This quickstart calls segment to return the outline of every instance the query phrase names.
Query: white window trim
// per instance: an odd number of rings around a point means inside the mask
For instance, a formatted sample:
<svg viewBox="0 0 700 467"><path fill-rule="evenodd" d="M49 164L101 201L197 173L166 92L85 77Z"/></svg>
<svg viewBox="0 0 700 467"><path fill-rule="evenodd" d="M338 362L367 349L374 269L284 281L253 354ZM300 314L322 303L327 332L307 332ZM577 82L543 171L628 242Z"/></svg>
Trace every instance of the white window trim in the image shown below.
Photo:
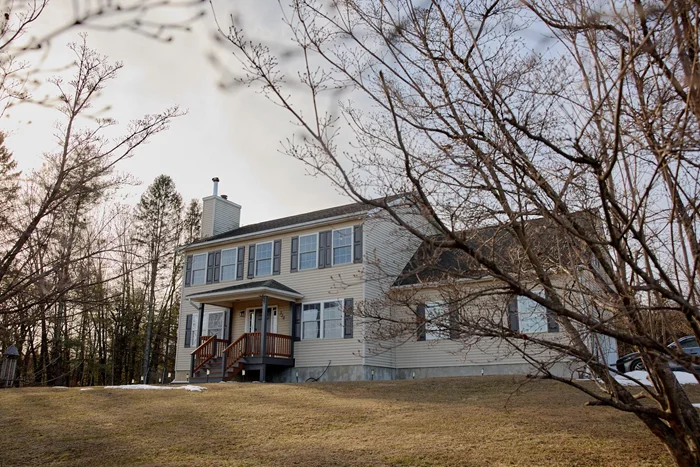
<svg viewBox="0 0 700 467"><path fill-rule="evenodd" d="M301 320L301 340L316 341L327 339L324 335L325 308L324 303L334 302L339 303L340 311L344 313L340 320L341 322L341 337L337 338L327 338L330 339L343 339L345 330L344 307L344 299L338 299L336 300L327 300L308 302L303 302L301 305L301 311L302 315ZM304 305L314 305L319 303L320 307L320 320L319 324L320 328L319 334L321 335L316 339L305 339L303 336L303 323L304 325L303 315Z"/></svg>
<svg viewBox="0 0 700 467"><path fill-rule="evenodd" d="M234 247L230 248L222 249L221 252L222 263L220 266L220 272L219 276L220 278L220 282L224 282L235 281L237 276L238 258L238 247ZM234 274L232 279L223 279L223 270L224 266L223 261L223 252L226 251L231 251L231 249L234 253L234 261L233 265L234 270Z"/></svg>
<svg viewBox="0 0 700 467"><path fill-rule="evenodd" d="M272 317L271 328L274 328L274 331L271 329L266 332L271 333L278 333L278 320L279 314L277 305L271 305L267 307L272 311ZM260 310L262 311L262 306L258 307L252 307L246 308L245 332L250 333L254 332L250 326L251 322L251 317L255 311Z"/></svg>
<svg viewBox="0 0 700 467"><path fill-rule="evenodd" d="M188 316L189 315L193 316L192 317L191 327L189 332L191 333L190 339L190 343L189 347L184 345L184 341L183 344L184 348L194 348L196 349L199 345L198 341L199 318L199 312L193 312L185 315L185 324ZM185 329L186 334L187 333L187 329Z"/></svg>
<svg viewBox="0 0 700 467"><path fill-rule="evenodd" d="M351 240L350 245L350 261L346 263L339 263L342 265L353 264L354 260L354 225L350 225L352 226L338 228L331 231L331 252L332 266L335 266L335 261L334 248L335 250L334 241L334 232L342 230L350 229L350 236Z"/></svg>
<svg viewBox="0 0 700 467"><path fill-rule="evenodd" d="M543 308L542 314L544 318L544 331L528 331L528 333L548 333L549 327L549 323L547 313L547 308L538 303L526 296L522 295L518 295L516 299L517 306L518 310L518 328L522 333L523 327L523 322L521 318L521 299L526 299L531 301L539 307ZM532 290L533 293L544 297L544 290Z"/></svg>
<svg viewBox="0 0 700 467"><path fill-rule="evenodd" d="M440 324L434 324L428 323L428 309L435 308L440 308L442 312L441 316L444 317L447 311L445 302L437 301L425 303L426 311L425 340L428 341L443 340L448 338L444 335L444 329L441 329ZM430 326L434 327L432 331L427 328Z"/></svg>
<svg viewBox="0 0 700 467"><path fill-rule="evenodd" d="M190 286L202 285L206 284L206 273L208 265L208 253L202 253L200 254L194 254L192 257L192 265L190 282ZM201 257L202 255L204 258L204 268L202 269L204 272L204 277L203 282L199 283L194 283L194 273L195 271L194 266L196 257Z"/></svg>
<svg viewBox="0 0 700 467"><path fill-rule="evenodd" d="M255 250L256 254L255 256L254 273L254 277L263 277L267 276L272 275L273 271L274 253L274 241L267 242L255 243ZM270 255L270 272L266 274L258 274L258 261L260 261L258 254L258 246L263 245L271 244Z"/></svg>
<svg viewBox="0 0 700 467"><path fill-rule="evenodd" d="M306 234L298 236L298 247L297 262L298 266L297 269L298 271L307 270L318 269L319 263L318 259L319 243L319 234L317 231L316 233ZM309 268L301 268L301 238L309 236L316 236L316 242L315 255L316 263L315 267Z"/></svg>
<svg viewBox="0 0 700 467"><path fill-rule="evenodd" d="M226 318L224 309L220 311L214 310L203 313L202 336L209 335L209 317L213 314L222 313L222 322L221 333L224 334L226 329ZM207 323L206 334L205 331L204 325L205 321ZM225 335L224 337L220 337L220 339L225 339Z"/></svg>

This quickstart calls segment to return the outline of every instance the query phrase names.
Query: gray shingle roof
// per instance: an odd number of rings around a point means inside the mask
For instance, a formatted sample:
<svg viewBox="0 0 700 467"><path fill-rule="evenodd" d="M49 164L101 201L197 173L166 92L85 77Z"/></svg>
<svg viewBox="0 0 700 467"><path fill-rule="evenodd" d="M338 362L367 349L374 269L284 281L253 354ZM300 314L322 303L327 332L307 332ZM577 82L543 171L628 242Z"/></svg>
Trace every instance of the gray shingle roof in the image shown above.
<svg viewBox="0 0 700 467"><path fill-rule="evenodd" d="M203 292L196 293L186 296L186 298L191 298L214 293L229 292L242 291L250 289L261 288L265 287L266 288L275 289L281 291L301 295L303 295L293 289L282 284L275 280L270 279L268 280L250 282Z"/></svg>
<svg viewBox="0 0 700 467"><path fill-rule="evenodd" d="M434 236L422 243L393 284L394 287L434 283L447 280L464 279L478 279L489 275L488 271L462 250L453 248L440 248L434 244L440 242L442 236ZM564 232L561 227L543 219L528 220L526 226L526 234L530 246L537 249L536 253L545 268L557 268L580 264L582 257L581 244L576 242L571 235ZM524 250L511 229L499 227L487 227L459 233L463 236L465 242L485 257L499 265L503 270L511 272L531 269L531 267ZM576 213L583 221L585 213Z"/></svg>
<svg viewBox="0 0 700 467"><path fill-rule="evenodd" d="M291 216L275 219L254 224L247 225L193 242L186 247L193 246L201 243L240 236L280 228L341 216L343 215L358 214L371 210L374 207L368 204L355 202L353 203ZM397 195L384 198L377 198L376 201L391 202L401 196Z"/></svg>

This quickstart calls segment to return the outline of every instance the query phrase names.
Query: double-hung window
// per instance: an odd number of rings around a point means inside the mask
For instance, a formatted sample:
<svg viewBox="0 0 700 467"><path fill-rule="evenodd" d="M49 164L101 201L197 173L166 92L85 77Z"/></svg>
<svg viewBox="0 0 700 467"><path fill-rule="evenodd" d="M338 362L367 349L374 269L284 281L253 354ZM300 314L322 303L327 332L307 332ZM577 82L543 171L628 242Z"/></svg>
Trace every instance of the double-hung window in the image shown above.
<svg viewBox="0 0 700 467"><path fill-rule="evenodd" d="M342 229L334 230L332 234L333 262L334 265L352 263L352 249L353 231L352 227Z"/></svg>
<svg viewBox="0 0 700 467"><path fill-rule="evenodd" d="M260 243L256 245L255 260L255 276L264 276L272 274L272 264L273 246L273 242L269 242L265 243Z"/></svg>
<svg viewBox="0 0 700 467"><path fill-rule="evenodd" d="M224 312L211 312L204 315L203 331L203 335L210 336L216 335L219 339L223 338L224 324Z"/></svg>
<svg viewBox="0 0 700 467"><path fill-rule="evenodd" d="M220 281L226 281L235 280L236 274L237 248L233 248L231 249L226 249L221 251L221 264Z"/></svg>
<svg viewBox="0 0 700 467"><path fill-rule="evenodd" d="M547 308L527 297L523 296L517 296L517 307L520 332L527 334L528 333L548 332L548 323ZM544 297L544 292L535 292Z"/></svg>
<svg viewBox="0 0 700 467"><path fill-rule="evenodd" d="M206 280L207 254L198 254L193 256L192 266L192 270L191 285L200 285L205 284Z"/></svg>
<svg viewBox="0 0 700 467"><path fill-rule="evenodd" d="M312 235L300 236L299 239L299 270L312 269L317 267L317 261L318 253L317 255L318 235L316 234L310 234Z"/></svg>
<svg viewBox="0 0 700 467"><path fill-rule="evenodd" d="M185 336L185 347L188 348L198 347L197 338L198 340L198 327L199 313L192 313L185 316L186 325Z"/></svg>
<svg viewBox="0 0 700 467"><path fill-rule="evenodd" d="M313 339L324 339L343 338L343 329L344 313L342 301L336 301L302 304L302 339L306 340Z"/></svg>
<svg viewBox="0 0 700 467"><path fill-rule="evenodd" d="M430 303L426 303L425 310L425 340L435 340L447 337L445 331L447 327L444 321L447 309L444 303L440 302L434 302Z"/></svg>

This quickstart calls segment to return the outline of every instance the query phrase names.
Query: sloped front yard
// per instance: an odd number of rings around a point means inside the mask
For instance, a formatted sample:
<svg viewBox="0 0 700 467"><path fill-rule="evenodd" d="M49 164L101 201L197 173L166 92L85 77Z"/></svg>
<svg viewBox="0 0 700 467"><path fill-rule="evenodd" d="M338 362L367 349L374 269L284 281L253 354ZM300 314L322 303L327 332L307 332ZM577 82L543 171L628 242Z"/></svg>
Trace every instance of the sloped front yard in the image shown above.
<svg viewBox="0 0 700 467"><path fill-rule="evenodd" d="M118 389L17 389L0 391L0 465L237 465L423 465L671 465L663 446L632 416L603 407L583 407L587 397L565 386L546 381L526 382L520 377L476 377L407 381L352 383L313 383L296 385L212 384L204 392L180 391L137 391ZM700 389L687 386L695 402L700 402Z"/></svg>

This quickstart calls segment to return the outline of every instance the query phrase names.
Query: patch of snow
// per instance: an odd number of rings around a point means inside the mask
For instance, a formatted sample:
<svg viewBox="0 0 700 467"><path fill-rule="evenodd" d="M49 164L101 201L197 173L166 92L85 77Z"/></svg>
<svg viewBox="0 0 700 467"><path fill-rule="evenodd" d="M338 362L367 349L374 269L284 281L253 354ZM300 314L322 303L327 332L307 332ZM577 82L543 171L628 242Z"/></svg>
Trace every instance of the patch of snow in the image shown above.
<svg viewBox="0 0 700 467"><path fill-rule="evenodd" d="M633 371L625 373L624 375L615 375L615 379L622 385L627 386L635 386L639 384L629 378L637 380L642 384L646 386L651 386L652 384L648 377L648 373L645 371ZM689 373L677 371L673 373L680 384L698 384L695 376Z"/></svg>
<svg viewBox="0 0 700 467"><path fill-rule="evenodd" d="M141 390L177 390L177 389L194 392L203 392L206 388L199 386L190 385L178 386L158 386L142 384L135 384L133 385L105 386L104 389L118 389Z"/></svg>
<svg viewBox="0 0 700 467"><path fill-rule="evenodd" d="M69 387L65 386L54 386L51 388L58 389L66 389Z"/></svg>
<svg viewBox="0 0 700 467"><path fill-rule="evenodd" d="M695 407L700 408L700 403L696 403L692 405Z"/></svg>
<svg viewBox="0 0 700 467"><path fill-rule="evenodd" d="M87 391L95 389L91 387L87 387L85 388L80 388L80 391Z"/></svg>

